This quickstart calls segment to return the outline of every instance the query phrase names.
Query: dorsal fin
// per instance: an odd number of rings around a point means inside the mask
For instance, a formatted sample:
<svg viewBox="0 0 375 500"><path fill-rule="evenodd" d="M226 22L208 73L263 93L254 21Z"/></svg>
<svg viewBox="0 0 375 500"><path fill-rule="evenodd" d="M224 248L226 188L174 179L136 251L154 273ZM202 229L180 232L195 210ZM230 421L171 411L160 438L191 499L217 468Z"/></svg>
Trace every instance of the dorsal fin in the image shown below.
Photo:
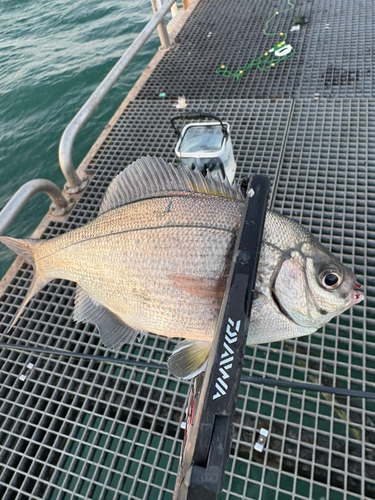
<svg viewBox="0 0 375 500"><path fill-rule="evenodd" d="M215 180L208 171L205 178L198 169L192 170L184 165L174 166L166 162L161 158L147 156L137 160L130 165L113 180L108 188L100 208L99 215L132 202L153 197L166 196L174 192L195 192L223 197L240 201L245 200L237 183L231 186L226 177L225 181Z"/></svg>

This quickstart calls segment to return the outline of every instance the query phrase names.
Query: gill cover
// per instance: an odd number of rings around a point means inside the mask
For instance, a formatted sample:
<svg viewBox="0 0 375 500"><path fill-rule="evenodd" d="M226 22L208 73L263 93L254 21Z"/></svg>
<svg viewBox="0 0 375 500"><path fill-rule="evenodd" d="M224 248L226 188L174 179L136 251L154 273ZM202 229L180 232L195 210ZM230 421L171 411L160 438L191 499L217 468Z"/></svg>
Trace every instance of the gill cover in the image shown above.
<svg viewBox="0 0 375 500"><path fill-rule="evenodd" d="M348 269L332 254L319 243L314 237L310 235L310 241L302 244L291 251L288 258L284 258L279 267L273 287L275 300L283 313L299 326L319 328L336 316L352 306L351 293L356 283L356 276ZM326 281L326 276L330 276L332 281Z"/></svg>

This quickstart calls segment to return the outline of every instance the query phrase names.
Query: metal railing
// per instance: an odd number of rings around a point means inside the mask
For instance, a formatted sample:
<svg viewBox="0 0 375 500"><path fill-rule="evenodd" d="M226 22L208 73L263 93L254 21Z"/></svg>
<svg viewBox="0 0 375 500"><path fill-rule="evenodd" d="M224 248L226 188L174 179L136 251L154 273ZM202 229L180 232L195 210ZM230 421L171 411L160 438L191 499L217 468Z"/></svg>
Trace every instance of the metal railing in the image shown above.
<svg viewBox="0 0 375 500"><path fill-rule="evenodd" d="M159 24L164 21L164 18L176 0L166 0L162 6L160 0L153 0L152 2L154 9L160 7L154 16L133 42L120 59L93 93L66 128L61 139L59 149L59 160L62 171L67 181L65 188L69 193L76 193L84 189L87 183L87 176L79 177L74 167L72 155L73 151L73 145L76 137L83 126L87 121L107 94L117 81L125 69L139 51L150 37ZM171 46L165 25L160 28L162 46L169 50Z"/></svg>
<svg viewBox="0 0 375 500"><path fill-rule="evenodd" d="M34 179L21 186L0 212L0 235L3 235L18 214L29 200L37 193L43 192L49 196L52 201L50 209L53 215L58 216L68 213L74 204L74 201L64 195L57 185L51 181L44 179Z"/></svg>
<svg viewBox="0 0 375 500"><path fill-rule="evenodd" d="M74 167L72 157L73 144L78 133L113 86L128 65L157 28L163 49L168 50L174 46L170 41L164 19L167 13L171 10L173 16L177 11L176 0L166 0L164 4L159 0L151 0L152 7L155 15L137 37L118 62L86 102L66 128L61 139L59 149L59 159L61 168L66 180L65 191L70 194L79 192L86 187L88 180L87 176L79 177ZM29 199L39 192L45 192L53 202L50 208L52 214L58 216L69 212L74 204L74 200L67 196L51 181L43 179L35 179L26 183L17 191L0 212L0 235L2 235L25 205ZM183 0L184 8L188 8L189 0Z"/></svg>

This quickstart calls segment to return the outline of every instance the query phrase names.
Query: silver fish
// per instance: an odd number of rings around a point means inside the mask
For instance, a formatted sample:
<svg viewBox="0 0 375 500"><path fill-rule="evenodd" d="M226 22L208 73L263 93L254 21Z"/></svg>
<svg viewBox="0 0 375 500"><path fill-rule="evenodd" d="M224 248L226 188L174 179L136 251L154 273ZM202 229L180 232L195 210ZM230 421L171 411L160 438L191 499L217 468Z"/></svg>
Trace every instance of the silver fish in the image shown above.
<svg viewBox="0 0 375 500"><path fill-rule="evenodd" d="M21 240L0 236L0 240L36 268L33 281L26 297L12 324L16 322L29 300L54 277L77 282L74 319L97 324L103 345L115 349L147 332L170 337L181 337L187 339L179 343L169 359L170 372L188 380L204 369L218 317L244 201L241 191L237 185L231 186L183 166L176 167L156 158L146 157L136 161L115 178L109 187L101 206L99 216L89 224L50 240ZM276 341L313 333L333 318L364 298L354 274L326 249L307 231L295 221L272 212L267 212L253 307L247 343L252 344Z"/></svg>

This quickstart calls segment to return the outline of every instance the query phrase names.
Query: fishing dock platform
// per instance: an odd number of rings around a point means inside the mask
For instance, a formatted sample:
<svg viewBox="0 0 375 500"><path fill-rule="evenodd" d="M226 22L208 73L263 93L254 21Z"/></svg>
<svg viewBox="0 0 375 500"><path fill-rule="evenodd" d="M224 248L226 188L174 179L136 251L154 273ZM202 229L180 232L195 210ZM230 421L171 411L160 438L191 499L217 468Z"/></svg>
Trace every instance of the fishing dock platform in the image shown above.
<svg viewBox="0 0 375 500"><path fill-rule="evenodd" d="M195 0L180 20L171 39L177 37L175 47L158 53L78 169L78 176L87 175L87 187L79 194L73 194L75 205L66 217L47 216L35 234L47 239L94 220L109 182L126 166L143 155L159 156L173 163L176 138L170 125L179 96L186 97L187 109L214 113L230 124L238 178L254 173L268 174L272 182L269 207L300 222L358 276L367 299L310 336L246 348L243 375L375 393L375 64L374 37L375 3L370 0L295 0L294 5L284 0ZM6 331L30 285L32 270L18 258L4 279L0 310L0 496L2 500L172 500L181 449L189 382L178 380L162 369L177 341L149 334L143 340L113 352L104 348L93 325L73 322L75 283L55 279L31 301L14 329ZM241 381L234 420L234 435L219 500L358 500L375 498L375 399L245 382ZM279 35L267 36L263 29L270 18L271 33L286 33L295 54L273 66L248 69L237 78L228 76L271 49L279 40ZM258 447L262 428L269 432L264 446ZM57 356L55 351L69 351L73 355ZM215 72L224 65L228 72ZM290 32L298 17L298 28ZM120 364L125 359L135 364Z"/></svg>

